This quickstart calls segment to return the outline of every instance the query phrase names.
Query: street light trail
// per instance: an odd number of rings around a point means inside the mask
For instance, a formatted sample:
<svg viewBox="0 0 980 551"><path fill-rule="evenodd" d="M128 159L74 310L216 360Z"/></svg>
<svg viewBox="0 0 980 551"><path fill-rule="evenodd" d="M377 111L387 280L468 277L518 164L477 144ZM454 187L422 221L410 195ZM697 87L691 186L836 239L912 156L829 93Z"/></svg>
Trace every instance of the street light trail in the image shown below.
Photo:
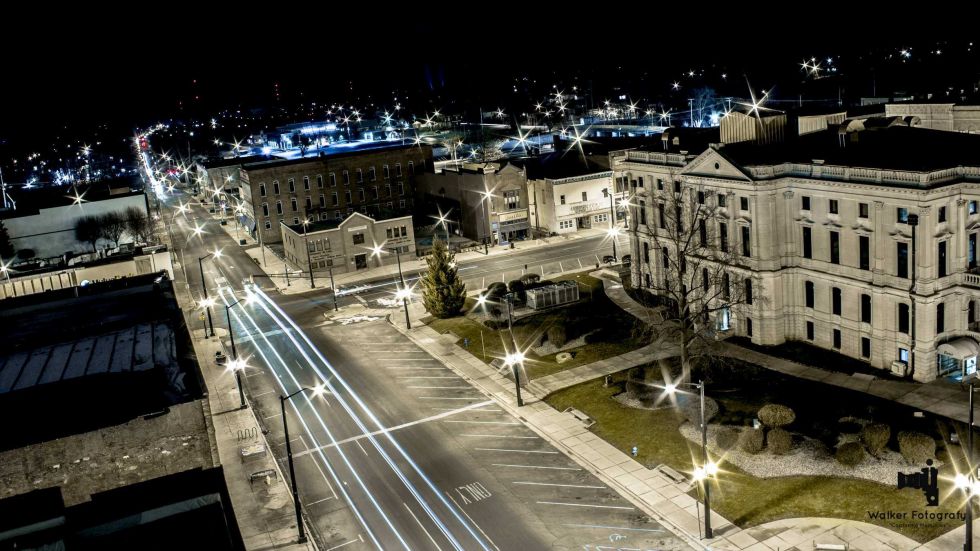
<svg viewBox="0 0 980 551"><path fill-rule="evenodd" d="M345 484L341 481L321 449L318 454L357 518L379 550L384 549L345 488ZM338 452L362 489L400 542L409 550L406 543L380 506L375 500L343 451L338 448ZM276 357L282 366L286 366L285 362L248 312L244 312L250 323ZM290 392L260 346L253 340L253 346L268 367L272 368L272 373L285 394ZM289 402L307 433L317 446L321 446L295 403ZM313 408L315 414L333 443L337 441ZM244 326L238 313L234 311L234 315L240 327ZM295 384L301 386L295 378L290 371L290 376ZM224 293L219 291L223 302L227 302ZM307 402L312 401L306 396Z"/></svg>
<svg viewBox="0 0 980 551"><path fill-rule="evenodd" d="M261 290L261 288L254 291L263 300L259 303L285 331L278 317L271 315L266 303L278 312L282 319L287 321L333 376L333 379L340 383L380 431L385 427L358 395L348 384L290 317ZM450 511L457 521L485 551L490 549L470 524L449 501L445 499L441 492L397 441L390 432L383 434L437 497L446 509ZM390 458L374 437L370 436L371 441L407 487L414 495L415 489L396 466L391 462ZM287 330L285 335L296 344L301 354L309 361L311 366L323 380L327 380L327 385L332 387L330 381L310 359ZM340 403L365 434L370 432L342 398L338 395ZM428 505L419 495L420 504L429 512ZM445 529L445 525L439 519L433 519L441 529ZM454 537L447 535L447 537L454 545L458 545ZM336 396L336 391L332 390Z"/></svg>
<svg viewBox="0 0 980 551"><path fill-rule="evenodd" d="M393 472L425 511L429 517L453 546L460 551L464 549L449 529L438 516L418 490L373 436L360 418L343 398L339 396L333 386L310 358L301 344L294 339L291 333L279 318L272 313L264 303L259 304L266 312L283 330L285 335L321 379L326 381L326 385L336 396L342 406L361 431L365 434ZM366 407L360 399L338 374L334 372L337 379L367 414L372 416L379 429L383 428L380 423ZM414 466L416 471L441 499L441 496L428 479L393 439L390 434L385 434L396 447L404 458ZM256 292L278 310L278 307L260 290ZM462 523L482 546L482 543L469 528L468 524ZM307 339L307 343L319 357L319 351ZM294 329L305 339L305 335L293 324ZM279 309L280 314L288 320L287 315ZM329 368L333 371L332 367L320 356ZM449 510L461 520L454 510Z"/></svg>

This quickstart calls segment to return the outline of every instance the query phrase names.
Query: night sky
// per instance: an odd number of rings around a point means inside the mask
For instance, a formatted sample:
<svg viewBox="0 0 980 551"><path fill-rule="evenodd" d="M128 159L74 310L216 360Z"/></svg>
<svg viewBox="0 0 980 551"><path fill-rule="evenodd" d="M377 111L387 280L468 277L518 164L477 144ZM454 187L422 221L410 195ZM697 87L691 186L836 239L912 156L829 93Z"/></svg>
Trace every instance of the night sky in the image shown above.
<svg viewBox="0 0 980 551"><path fill-rule="evenodd" d="M85 134L101 124L109 125L110 134L171 117L204 116L225 108L274 105L275 84L279 83L280 101L288 105L306 101L390 104L392 89L408 95L410 107L421 99L444 106L460 100L488 109L525 99L512 95L513 77L535 79L543 90L549 82L580 76L579 82L591 81L597 102L622 89L643 99L668 99L669 84L688 70L705 71L704 84L731 88L718 93L746 95L745 74L757 89L776 87L776 92L793 98L802 79L798 63L805 57L839 56L848 80L806 92L826 95L843 86L856 95L871 95L873 81L879 92L903 88L904 82L929 83L937 77L976 83L980 75L976 57L923 67L918 57L939 40L948 40L950 53L973 38L951 27L941 36L909 32L908 22L886 22L877 11L832 13L824 3L819 14L809 16L754 12L749 6L697 12L675 8L597 10L570 4L556 5L562 14L519 12L516 5L487 6L481 13L434 15L444 4L421 5L395 13L342 13L346 10L291 2L288 9L252 8L230 13L166 6L160 13L137 7L101 15L73 8L0 22L3 80L0 105L0 141L13 148L51 139L53 134ZM910 46L917 56L908 68L870 69L869 61ZM727 83L716 80L725 71Z"/></svg>

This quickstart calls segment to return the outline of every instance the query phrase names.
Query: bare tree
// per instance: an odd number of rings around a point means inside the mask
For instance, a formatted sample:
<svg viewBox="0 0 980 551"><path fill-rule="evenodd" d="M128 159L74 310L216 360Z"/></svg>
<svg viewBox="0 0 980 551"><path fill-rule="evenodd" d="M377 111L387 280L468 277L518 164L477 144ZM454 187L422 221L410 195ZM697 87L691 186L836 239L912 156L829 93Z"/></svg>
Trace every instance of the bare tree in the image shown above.
<svg viewBox="0 0 980 551"><path fill-rule="evenodd" d="M694 94L691 102L692 116L691 118L694 122L694 127L702 127L706 126L705 121L706 118L705 113L706 109L710 113L717 103L716 93L714 89L709 87L701 87L694 90Z"/></svg>
<svg viewBox="0 0 980 551"><path fill-rule="evenodd" d="M654 197L657 202L648 226L650 230L650 265L654 268L649 289L665 303L666 317L660 336L676 344L680 353L683 377L688 379L693 365L710 353L721 334L728 330L743 304L764 300L752 289L760 287L742 261L751 255L751 242L732 238L736 233L719 202L727 203L735 198L696 188L667 188Z"/></svg>
<svg viewBox="0 0 980 551"><path fill-rule="evenodd" d="M126 209L124 214L126 231L139 243L148 243L152 233L152 226L148 217L144 209L134 206Z"/></svg>
<svg viewBox="0 0 980 551"><path fill-rule="evenodd" d="M109 212L99 217L100 229L100 236L108 241L111 241L115 247L119 247L119 240L126 229L126 221L123 216L116 212Z"/></svg>
<svg viewBox="0 0 980 551"><path fill-rule="evenodd" d="M76 220L74 229L76 239L81 242L88 243L92 246L93 252L97 252L97 243L102 234L100 217L94 216L85 216Z"/></svg>

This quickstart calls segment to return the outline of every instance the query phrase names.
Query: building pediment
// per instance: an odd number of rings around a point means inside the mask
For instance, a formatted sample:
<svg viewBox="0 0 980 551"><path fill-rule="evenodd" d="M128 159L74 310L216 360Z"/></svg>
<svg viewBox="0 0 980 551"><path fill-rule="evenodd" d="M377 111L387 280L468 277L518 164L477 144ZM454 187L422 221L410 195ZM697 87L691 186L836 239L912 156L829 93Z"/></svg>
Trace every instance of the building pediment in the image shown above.
<svg viewBox="0 0 980 551"><path fill-rule="evenodd" d="M749 177L738 167L717 150L709 148L682 169L681 174L688 176L696 176L720 178L733 179L745 181L752 181Z"/></svg>

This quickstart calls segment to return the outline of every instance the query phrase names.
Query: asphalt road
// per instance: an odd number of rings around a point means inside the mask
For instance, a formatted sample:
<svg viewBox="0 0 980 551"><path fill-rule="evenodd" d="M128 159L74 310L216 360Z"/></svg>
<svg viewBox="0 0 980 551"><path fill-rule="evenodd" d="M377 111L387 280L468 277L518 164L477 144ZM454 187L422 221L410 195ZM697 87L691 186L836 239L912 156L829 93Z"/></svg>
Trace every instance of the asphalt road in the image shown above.
<svg viewBox="0 0 980 551"><path fill-rule="evenodd" d="M198 258L219 247L223 255L202 261L208 294L219 301L213 312L215 327L226 327L224 306L250 295L255 300L229 307L238 353L249 360L244 379L248 397L278 457L286 455L279 396L321 384L328 390L322 397L303 390L288 403L287 415L301 501L327 549L340 545L347 549L593 549L598 547L638 549L687 549L679 540L540 437L379 318L347 324L333 319L332 304L315 293L282 296L257 290L246 293L242 281L262 271L198 205L175 219L174 232L192 295L202 295ZM529 266L573 262L595 253L595 242L572 245L557 258L555 249L530 250L523 257L489 257L483 265L474 261L474 270L503 277ZM204 231L196 236L192 228L203 223Z"/></svg>

